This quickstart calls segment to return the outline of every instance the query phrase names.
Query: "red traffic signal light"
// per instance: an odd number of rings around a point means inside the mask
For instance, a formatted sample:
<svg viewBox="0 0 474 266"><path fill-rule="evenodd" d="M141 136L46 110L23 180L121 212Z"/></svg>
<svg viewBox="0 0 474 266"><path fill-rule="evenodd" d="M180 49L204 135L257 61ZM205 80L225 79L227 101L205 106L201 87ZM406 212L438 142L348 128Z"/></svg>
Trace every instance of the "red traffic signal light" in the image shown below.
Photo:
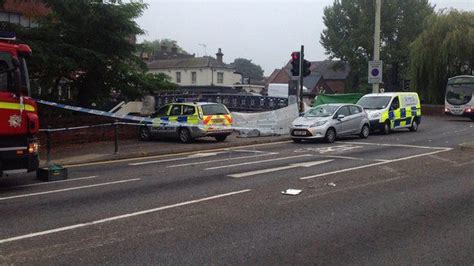
<svg viewBox="0 0 474 266"><path fill-rule="evenodd" d="M293 76L299 76L300 60L300 52L293 52L291 55L291 66L292 64L291 72Z"/></svg>

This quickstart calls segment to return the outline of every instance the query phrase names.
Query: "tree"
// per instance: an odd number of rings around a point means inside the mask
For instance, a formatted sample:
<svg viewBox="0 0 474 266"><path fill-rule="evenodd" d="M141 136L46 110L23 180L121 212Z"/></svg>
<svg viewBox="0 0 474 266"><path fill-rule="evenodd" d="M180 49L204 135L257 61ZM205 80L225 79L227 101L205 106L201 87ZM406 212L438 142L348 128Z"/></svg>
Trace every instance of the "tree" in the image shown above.
<svg viewBox="0 0 474 266"><path fill-rule="evenodd" d="M441 103L443 102L447 79L453 76L473 73L474 67L474 11L464 12L454 10L442 11L427 18L424 24L426 29L423 32L413 43L410 48L411 59L410 70L412 83L426 101L433 103Z"/></svg>
<svg viewBox="0 0 474 266"><path fill-rule="evenodd" d="M252 80L259 80L257 81L263 80L263 74L264 72L261 66L255 64L250 60L243 58L236 58L232 64L231 62L231 66L233 66L236 70L238 72L242 74L244 78L249 78Z"/></svg>
<svg viewBox="0 0 474 266"><path fill-rule="evenodd" d="M141 44L140 45L141 53L145 52L151 55L155 54L160 51L161 51L162 47L163 46L167 48L168 52L169 52L172 47L176 47L177 48L177 52L183 54L190 54L177 44L177 41L165 38L165 39L150 41L146 40Z"/></svg>
<svg viewBox="0 0 474 266"><path fill-rule="evenodd" d="M146 6L140 2L132 1L126 3L124 1L88 0L73 1L53 0L42 0L52 10L49 15L38 20L39 27L30 29L19 26L9 25L18 33L19 41L31 45L34 55L30 62L31 79L35 79L37 84L43 88L56 88L64 80L68 80L79 105L86 106L93 102L97 103L106 102L110 97L111 90L130 99L140 97L143 92L155 89L148 86L159 84L173 86L163 76L146 75L146 65L136 54L135 36L143 33L134 20L141 15Z"/></svg>
<svg viewBox="0 0 474 266"><path fill-rule="evenodd" d="M359 89L368 90L367 77L368 61L373 59L373 41L375 17L375 0L335 0L333 5L325 8L323 20L326 27L320 37L320 41L330 58L337 58L349 63L351 67L351 87L355 90ZM433 13L433 7L425 0L383 0L382 5L381 36L381 58L384 63L384 78L386 86L395 89L400 86L401 80L405 78L408 72L409 51L407 46L421 33L423 19Z"/></svg>

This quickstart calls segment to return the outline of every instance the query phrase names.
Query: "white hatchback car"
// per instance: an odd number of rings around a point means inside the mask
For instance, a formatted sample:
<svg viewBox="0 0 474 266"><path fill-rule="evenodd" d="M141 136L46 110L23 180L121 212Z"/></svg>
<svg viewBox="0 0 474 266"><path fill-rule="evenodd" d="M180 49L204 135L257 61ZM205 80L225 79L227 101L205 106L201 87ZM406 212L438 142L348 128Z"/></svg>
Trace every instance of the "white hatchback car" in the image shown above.
<svg viewBox="0 0 474 266"><path fill-rule="evenodd" d="M335 141L337 137L348 135L358 135L362 138L368 138L370 131L368 115L361 106L350 104L325 104L310 109L301 116L292 122L290 129L290 135L294 142L300 142L306 139L324 139L328 142L331 143Z"/></svg>

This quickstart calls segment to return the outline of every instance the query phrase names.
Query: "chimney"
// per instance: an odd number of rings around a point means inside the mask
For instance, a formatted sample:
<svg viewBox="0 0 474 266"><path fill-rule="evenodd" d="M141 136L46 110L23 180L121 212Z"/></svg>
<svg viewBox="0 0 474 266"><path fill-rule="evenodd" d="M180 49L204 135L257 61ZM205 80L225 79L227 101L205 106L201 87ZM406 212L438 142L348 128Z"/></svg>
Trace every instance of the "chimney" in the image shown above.
<svg viewBox="0 0 474 266"><path fill-rule="evenodd" d="M218 53L216 53L216 57L218 62L221 63L223 63L223 53L221 52L221 48L219 48L218 51Z"/></svg>
<svg viewBox="0 0 474 266"><path fill-rule="evenodd" d="M172 54L177 54L178 50L179 49L175 46L177 45L173 45L171 49Z"/></svg>

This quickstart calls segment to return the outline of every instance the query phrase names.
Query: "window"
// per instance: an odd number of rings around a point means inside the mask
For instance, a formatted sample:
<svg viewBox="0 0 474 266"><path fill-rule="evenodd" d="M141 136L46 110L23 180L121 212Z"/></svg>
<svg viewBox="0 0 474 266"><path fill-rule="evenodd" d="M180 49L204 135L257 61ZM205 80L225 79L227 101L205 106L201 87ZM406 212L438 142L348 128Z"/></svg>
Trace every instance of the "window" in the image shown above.
<svg viewBox="0 0 474 266"><path fill-rule="evenodd" d="M217 75L217 83L221 84L224 83L224 73L222 72L218 72Z"/></svg>
<svg viewBox="0 0 474 266"><path fill-rule="evenodd" d="M201 106L204 115L223 115L228 114L228 112L226 108L223 105L219 104L208 104L206 105L202 105L202 108Z"/></svg>
<svg viewBox="0 0 474 266"><path fill-rule="evenodd" d="M181 83L181 72L176 72L176 81L177 83Z"/></svg>
<svg viewBox="0 0 474 266"><path fill-rule="evenodd" d="M197 73L195 72L191 72L191 82L192 84L196 84L197 82Z"/></svg>
<svg viewBox="0 0 474 266"><path fill-rule="evenodd" d="M390 107L391 110L395 110L399 109L400 105L398 96L394 98Z"/></svg>
<svg viewBox="0 0 474 266"><path fill-rule="evenodd" d="M170 106L168 105L162 107L151 117L157 117L166 116L167 114L167 112Z"/></svg>
<svg viewBox="0 0 474 266"><path fill-rule="evenodd" d="M340 115L349 116L350 116L349 106L348 108L348 106L344 106L340 108L336 114L336 117Z"/></svg>
<svg viewBox="0 0 474 266"><path fill-rule="evenodd" d="M14 68L11 55L9 53L1 52L0 53L0 91L8 91L12 92L14 88L14 74L12 70L14 70Z"/></svg>
<svg viewBox="0 0 474 266"><path fill-rule="evenodd" d="M354 106L349 106L350 111L352 115L361 113L362 111L360 107Z"/></svg>
<svg viewBox="0 0 474 266"><path fill-rule="evenodd" d="M181 115L182 105L174 105L171 107L170 114L168 115L172 116L176 116Z"/></svg>
<svg viewBox="0 0 474 266"><path fill-rule="evenodd" d="M194 106L184 105L183 108L183 115L194 115L195 113L195 108Z"/></svg>

